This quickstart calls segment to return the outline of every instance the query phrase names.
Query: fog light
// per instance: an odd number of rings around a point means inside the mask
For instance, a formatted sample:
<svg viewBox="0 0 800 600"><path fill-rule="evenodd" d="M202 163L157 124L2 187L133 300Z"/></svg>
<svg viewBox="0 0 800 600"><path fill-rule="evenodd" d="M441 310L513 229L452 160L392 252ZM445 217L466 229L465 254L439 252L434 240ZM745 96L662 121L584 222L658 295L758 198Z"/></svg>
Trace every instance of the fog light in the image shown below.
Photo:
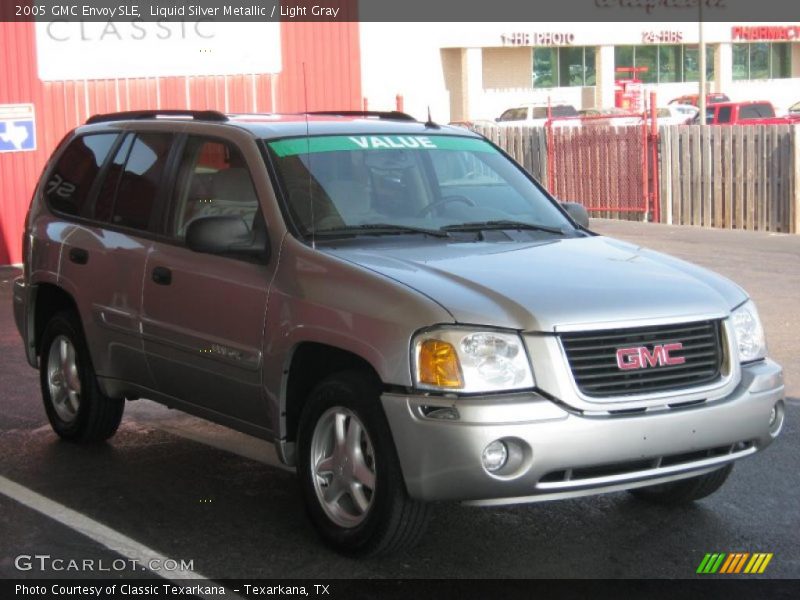
<svg viewBox="0 0 800 600"><path fill-rule="evenodd" d="M484 468L490 472L495 472L504 467L508 459L508 450L505 443L500 440L496 440L487 445L482 454L482 460Z"/></svg>
<svg viewBox="0 0 800 600"><path fill-rule="evenodd" d="M775 404L770 413L769 418L769 429L770 435L774 438L778 436L782 429L785 417L785 413L784 404L782 399Z"/></svg>

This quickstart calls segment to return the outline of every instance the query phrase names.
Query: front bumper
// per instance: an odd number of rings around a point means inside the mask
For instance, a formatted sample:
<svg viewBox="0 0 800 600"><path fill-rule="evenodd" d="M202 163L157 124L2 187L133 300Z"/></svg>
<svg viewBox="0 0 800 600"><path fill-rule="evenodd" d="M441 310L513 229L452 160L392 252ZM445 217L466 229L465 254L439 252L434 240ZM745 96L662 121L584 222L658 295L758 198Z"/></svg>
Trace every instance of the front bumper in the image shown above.
<svg viewBox="0 0 800 600"><path fill-rule="evenodd" d="M779 419L783 418L782 400L784 395L782 368L770 359L742 367L740 382L728 397L705 405L677 408L665 407L627 415L585 416L533 393L491 397L455 398L383 394L382 403L391 428L409 495L420 500L458 500L476 504L510 504L579 496L644 486L703 474L767 447L781 431L779 426L770 427L770 412L779 403ZM497 439L505 440L510 450L509 466L492 475L482 467L481 456L485 446ZM452 419L431 418L444 412L436 409L446 409Z"/></svg>

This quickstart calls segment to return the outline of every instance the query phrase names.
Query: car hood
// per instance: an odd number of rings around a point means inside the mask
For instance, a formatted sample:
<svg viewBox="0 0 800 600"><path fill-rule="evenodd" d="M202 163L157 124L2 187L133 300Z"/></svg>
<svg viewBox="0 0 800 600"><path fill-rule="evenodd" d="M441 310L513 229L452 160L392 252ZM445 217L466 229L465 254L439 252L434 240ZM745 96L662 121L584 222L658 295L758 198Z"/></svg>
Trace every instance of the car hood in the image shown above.
<svg viewBox="0 0 800 600"><path fill-rule="evenodd" d="M552 332L562 327L676 318L723 317L748 297L743 290L727 279L695 265L621 241L599 236L553 240L536 243L500 242L446 243L440 241L411 245L389 243L370 246L327 248L326 252L400 282L429 297L446 309L457 323L502 327L530 331Z"/></svg>

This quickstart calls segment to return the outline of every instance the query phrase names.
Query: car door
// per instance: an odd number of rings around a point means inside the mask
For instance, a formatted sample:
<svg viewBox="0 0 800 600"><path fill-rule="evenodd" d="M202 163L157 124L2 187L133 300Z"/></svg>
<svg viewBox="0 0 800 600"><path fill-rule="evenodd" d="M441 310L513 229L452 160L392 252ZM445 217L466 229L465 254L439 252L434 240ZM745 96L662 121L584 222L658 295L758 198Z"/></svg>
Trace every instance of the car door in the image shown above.
<svg viewBox="0 0 800 600"><path fill-rule="evenodd" d="M175 176L163 238L154 243L148 258L143 286L142 332L147 360L159 391L170 396L186 409L215 420L234 419L241 423L265 427L269 425L268 413L262 398L262 344L270 269L265 257L217 255L192 251L185 244L187 229L194 220L216 216L239 216L252 228L265 227L251 174L252 166L247 164L236 144L226 140L188 134L185 139Z"/></svg>
<svg viewBox="0 0 800 600"><path fill-rule="evenodd" d="M81 219L66 226L60 234L63 240L60 273L62 285L74 291L95 369L99 377L105 379L111 393L117 389L126 394L126 382L149 388L153 383L146 362L140 332L141 284L161 189L161 183L174 135L167 133L129 133L115 140L112 157L101 171L86 201L74 214ZM105 134L85 135L85 146L95 148L109 136ZM67 204L51 201L51 207L58 211L70 211Z"/></svg>

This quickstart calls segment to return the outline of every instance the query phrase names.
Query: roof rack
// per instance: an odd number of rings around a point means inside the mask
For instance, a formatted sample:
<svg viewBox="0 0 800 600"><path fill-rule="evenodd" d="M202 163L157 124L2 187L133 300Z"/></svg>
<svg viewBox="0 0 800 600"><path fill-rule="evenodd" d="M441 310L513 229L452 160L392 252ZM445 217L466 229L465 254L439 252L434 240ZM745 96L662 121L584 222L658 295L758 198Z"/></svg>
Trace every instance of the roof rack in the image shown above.
<svg viewBox="0 0 800 600"><path fill-rule="evenodd" d="M323 116L327 115L332 116L357 117L372 117L381 119L392 120L411 121L416 122L415 118L403 112L397 111L362 111L344 110L340 111L329 110L325 111L315 111L304 113L310 115L316 115Z"/></svg>
<svg viewBox="0 0 800 600"><path fill-rule="evenodd" d="M114 121L148 119L155 119L161 117L172 118L179 118L208 121L227 121L228 117L224 114L218 111L210 110L199 111L185 110L136 110L94 115L87 119L86 124L91 124Z"/></svg>

